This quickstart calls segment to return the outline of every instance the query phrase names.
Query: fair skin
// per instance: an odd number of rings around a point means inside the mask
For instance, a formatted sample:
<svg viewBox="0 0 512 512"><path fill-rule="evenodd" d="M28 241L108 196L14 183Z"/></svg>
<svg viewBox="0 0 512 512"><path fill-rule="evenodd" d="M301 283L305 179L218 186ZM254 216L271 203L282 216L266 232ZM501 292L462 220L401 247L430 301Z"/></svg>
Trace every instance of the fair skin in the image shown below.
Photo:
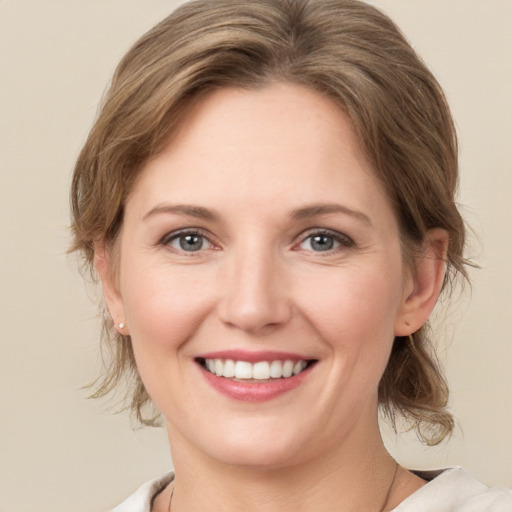
<svg viewBox="0 0 512 512"><path fill-rule="evenodd" d="M396 335L405 336L422 327L435 303L445 270L441 256L448 245L445 231L430 230L425 251L414 273L404 266L397 219L361 150L347 116L330 100L304 87L275 83L260 90L247 91L225 88L210 94L197 103L162 152L146 164L127 199L122 229L117 244L116 270L109 251L100 243L96 246L96 266L101 277L109 310L116 323L124 322L123 334L130 334L139 371L148 392L166 420L176 474L172 511L365 511L390 510L425 482L400 468L385 504L396 466L382 444L377 421L377 388ZM204 366L217 359L249 362L294 360L308 365L300 374L287 378L238 379L214 375ZM167 510L171 487L156 497L153 511Z"/></svg>

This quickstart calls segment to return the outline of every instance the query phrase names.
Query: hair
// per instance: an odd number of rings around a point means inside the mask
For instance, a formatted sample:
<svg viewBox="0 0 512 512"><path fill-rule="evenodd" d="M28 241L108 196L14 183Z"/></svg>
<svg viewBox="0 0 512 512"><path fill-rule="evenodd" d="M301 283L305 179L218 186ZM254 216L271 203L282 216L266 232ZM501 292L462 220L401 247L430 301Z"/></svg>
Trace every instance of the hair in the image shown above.
<svg viewBox="0 0 512 512"><path fill-rule="evenodd" d="M121 60L102 105L99 115L77 160L71 189L73 242L71 250L80 252L86 267L94 273L94 243L100 240L112 248L121 229L125 201L143 164L162 150L174 128L185 116L192 102L210 91L224 87L256 89L278 81L306 86L334 100L348 115L364 150L399 220L404 257L412 266L430 228L444 228L450 235L443 289L450 294L452 278L459 274L467 279L464 256L465 226L454 200L458 181L458 153L455 127L443 92L439 84L392 21L378 9L356 0L196 0L185 4L140 38ZM424 443L435 445L451 434L455 423L448 409L448 388L425 325L408 338L396 337L390 359L379 386L379 405L396 429L396 414L406 419ZM112 353L92 396L103 396L116 388L125 377L129 382L125 397L139 422L150 425L156 424L155 411L147 415L151 402L136 368L130 337L118 335L103 305L103 340Z"/></svg>

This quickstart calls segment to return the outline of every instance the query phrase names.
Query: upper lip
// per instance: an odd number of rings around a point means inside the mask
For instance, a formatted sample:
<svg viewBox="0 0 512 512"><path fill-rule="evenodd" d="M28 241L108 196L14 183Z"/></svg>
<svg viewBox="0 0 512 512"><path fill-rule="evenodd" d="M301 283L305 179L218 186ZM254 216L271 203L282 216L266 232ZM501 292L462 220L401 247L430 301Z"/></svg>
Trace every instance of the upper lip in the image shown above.
<svg viewBox="0 0 512 512"><path fill-rule="evenodd" d="M229 359L237 361L244 361L254 363L262 361L270 361L279 360L283 361L288 360L295 361L306 360L311 360L312 358L295 353L276 351L250 351L239 349L232 350L216 351L201 354L197 356L197 359Z"/></svg>

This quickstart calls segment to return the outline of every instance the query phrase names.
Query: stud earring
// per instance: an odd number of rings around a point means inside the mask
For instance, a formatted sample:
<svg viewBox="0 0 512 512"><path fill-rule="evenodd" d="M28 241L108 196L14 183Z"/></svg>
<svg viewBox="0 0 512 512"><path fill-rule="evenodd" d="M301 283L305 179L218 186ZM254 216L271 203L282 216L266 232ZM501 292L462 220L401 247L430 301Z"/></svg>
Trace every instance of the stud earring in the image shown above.
<svg viewBox="0 0 512 512"><path fill-rule="evenodd" d="M125 327L125 323L123 322L122 322L118 324L119 329L123 329Z"/></svg>

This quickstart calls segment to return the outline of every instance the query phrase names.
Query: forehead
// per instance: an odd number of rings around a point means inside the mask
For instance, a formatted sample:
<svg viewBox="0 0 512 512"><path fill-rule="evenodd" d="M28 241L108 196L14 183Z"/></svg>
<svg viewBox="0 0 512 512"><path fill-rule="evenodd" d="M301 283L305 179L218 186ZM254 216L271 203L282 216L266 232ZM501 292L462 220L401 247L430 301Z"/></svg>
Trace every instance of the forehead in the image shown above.
<svg viewBox="0 0 512 512"><path fill-rule="evenodd" d="M354 209L364 208L373 215L380 216L379 210L385 203L384 196L369 164L364 155L348 117L334 101L306 87L281 83L254 90L225 88L212 92L195 103L170 138L164 150L144 167L131 195L142 196L146 209L159 202L170 201L192 203L199 200L205 207L217 209L228 205L239 208L240 213L251 205L264 203L267 207L279 205L291 209L300 207L301 203L340 202Z"/></svg>
<svg viewBox="0 0 512 512"><path fill-rule="evenodd" d="M202 144L205 150L211 150L216 143L217 149L231 158L236 154L241 158L249 158L253 154L261 157L263 150L269 156L272 148L283 154L290 153L306 153L314 150L319 155L323 154L329 145L342 149L345 154L349 153L363 163L363 153L348 116L334 100L308 87L294 84L276 82L266 86L254 89L226 88L217 89L197 99L192 105L169 139L167 145L173 152ZM365 168L370 169L369 163L364 162ZM250 141L261 143L251 146ZM243 148L244 152L236 150Z"/></svg>

